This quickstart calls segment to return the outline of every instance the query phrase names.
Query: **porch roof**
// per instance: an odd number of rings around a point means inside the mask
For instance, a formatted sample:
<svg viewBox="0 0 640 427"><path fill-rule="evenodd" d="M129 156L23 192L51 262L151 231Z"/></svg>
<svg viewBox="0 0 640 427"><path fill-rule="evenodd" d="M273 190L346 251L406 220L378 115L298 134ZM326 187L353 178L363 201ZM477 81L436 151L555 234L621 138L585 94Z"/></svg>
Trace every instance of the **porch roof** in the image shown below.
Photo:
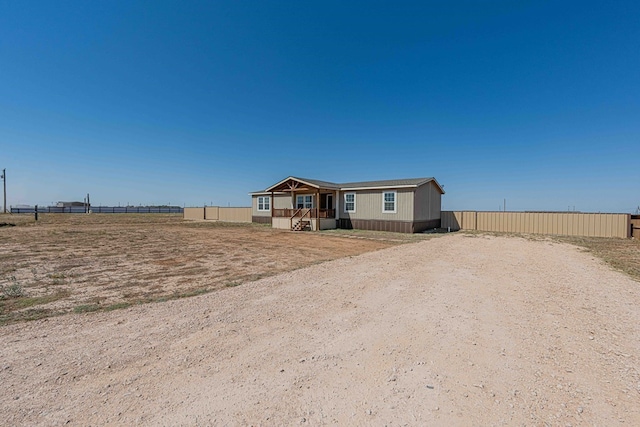
<svg viewBox="0 0 640 427"><path fill-rule="evenodd" d="M300 191L314 189L318 190L322 189L339 190L338 184L313 179L301 178L291 176L283 180L266 189L265 192L287 192Z"/></svg>
<svg viewBox="0 0 640 427"><path fill-rule="evenodd" d="M260 190L258 191L247 193L251 196L267 196L272 194L271 192L263 190ZM275 192L272 193L275 195L281 195L286 194L288 193L275 191Z"/></svg>

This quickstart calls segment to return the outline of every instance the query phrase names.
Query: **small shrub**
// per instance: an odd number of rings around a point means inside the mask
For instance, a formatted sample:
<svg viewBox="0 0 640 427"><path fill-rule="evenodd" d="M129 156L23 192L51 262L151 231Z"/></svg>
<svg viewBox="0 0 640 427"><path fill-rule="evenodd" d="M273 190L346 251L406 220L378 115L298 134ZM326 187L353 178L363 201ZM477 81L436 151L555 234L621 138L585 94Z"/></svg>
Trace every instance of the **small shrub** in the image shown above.
<svg viewBox="0 0 640 427"><path fill-rule="evenodd" d="M132 302L122 302L118 303L112 304L105 308L106 311L110 311L115 310L122 309L130 307L135 303Z"/></svg>
<svg viewBox="0 0 640 427"><path fill-rule="evenodd" d="M101 309L101 306L97 304L88 304L86 305L81 305L74 307L73 311L76 313L81 313L92 312L97 311Z"/></svg>
<svg viewBox="0 0 640 427"><path fill-rule="evenodd" d="M24 290L22 286L16 279L13 275L10 279L11 284L2 288L2 295L7 298L18 298L24 296L25 294Z"/></svg>

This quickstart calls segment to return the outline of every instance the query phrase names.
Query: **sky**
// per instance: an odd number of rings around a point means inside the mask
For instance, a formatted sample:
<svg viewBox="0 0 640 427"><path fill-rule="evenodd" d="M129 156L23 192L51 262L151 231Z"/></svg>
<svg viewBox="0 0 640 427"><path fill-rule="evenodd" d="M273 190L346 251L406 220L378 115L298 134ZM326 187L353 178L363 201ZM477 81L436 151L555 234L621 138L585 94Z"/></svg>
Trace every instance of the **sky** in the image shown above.
<svg viewBox="0 0 640 427"><path fill-rule="evenodd" d="M6 168L7 204L49 205L58 201L80 201L90 192L92 205L125 205L250 206L249 192L261 190L289 176L344 182L435 176L446 192L442 200L444 210L499 210L533 210L634 213L640 205L640 1L321 1L22 1L0 0L0 168Z"/></svg>

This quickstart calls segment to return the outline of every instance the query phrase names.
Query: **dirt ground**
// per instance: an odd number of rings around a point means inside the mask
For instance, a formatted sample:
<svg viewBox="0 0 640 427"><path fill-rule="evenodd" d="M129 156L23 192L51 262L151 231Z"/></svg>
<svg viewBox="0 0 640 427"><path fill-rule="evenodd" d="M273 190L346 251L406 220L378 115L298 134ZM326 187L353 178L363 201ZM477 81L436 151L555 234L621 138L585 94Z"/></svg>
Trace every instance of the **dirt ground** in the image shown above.
<svg viewBox="0 0 640 427"><path fill-rule="evenodd" d="M344 256L350 256L392 245L392 241L354 239L285 232L258 225L183 221L182 215L92 214L42 214L37 224L31 215L0 215L0 223L12 223L17 225L0 227L0 288L17 285L25 291L22 298L0 299L0 324L21 320L48 317L71 311L77 312L116 309L139 303L173 299L207 292Z"/></svg>
<svg viewBox="0 0 640 427"><path fill-rule="evenodd" d="M640 284L575 246L545 240L456 234L329 261L201 296L104 312L73 314L0 327L0 417L5 425L199 425L369 425L514 426L640 425Z"/></svg>

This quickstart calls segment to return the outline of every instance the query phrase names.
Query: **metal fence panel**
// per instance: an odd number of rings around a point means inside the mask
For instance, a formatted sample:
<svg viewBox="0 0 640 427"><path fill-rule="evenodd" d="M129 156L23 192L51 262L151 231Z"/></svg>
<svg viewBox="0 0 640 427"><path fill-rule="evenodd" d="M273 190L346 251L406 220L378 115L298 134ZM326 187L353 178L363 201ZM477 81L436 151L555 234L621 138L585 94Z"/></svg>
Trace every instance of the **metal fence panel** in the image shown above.
<svg viewBox="0 0 640 427"><path fill-rule="evenodd" d="M205 208L191 207L187 208L184 208L184 213L183 215L184 219L198 220L202 220L206 217L204 216L205 210Z"/></svg>
<svg viewBox="0 0 640 427"><path fill-rule="evenodd" d="M624 238L631 237L631 216L627 214L566 213L540 212L490 212L460 211L443 211L441 215L443 228L486 231L493 232L507 232L558 235L597 237L613 237Z"/></svg>
<svg viewBox="0 0 640 427"><path fill-rule="evenodd" d="M166 213L183 213L183 208L179 207L122 207L100 206L91 206L90 210L93 213ZM57 213L66 214L70 213L75 214L82 213L86 213L86 209L82 206L64 207L48 206L50 207L38 207L38 213ZM10 212L14 214L19 214L23 213L28 214L35 214L35 207L21 208L17 208L11 207Z"/></svg>
<svg viewBox="0 0 640 427"><path fill-rule="evenodd" d="M252 222L252 209L249 207L219 207L219 220L223 221L238 222Z"/></svg>
<svg viewBox="0 0 640 427"><path fill-rule="evenodd" d="M243 222L248 223L252 222L252 207L228 207L209 206L205 207L184 208L184 219L203 220L215 220L233 222Z"/></svg>

